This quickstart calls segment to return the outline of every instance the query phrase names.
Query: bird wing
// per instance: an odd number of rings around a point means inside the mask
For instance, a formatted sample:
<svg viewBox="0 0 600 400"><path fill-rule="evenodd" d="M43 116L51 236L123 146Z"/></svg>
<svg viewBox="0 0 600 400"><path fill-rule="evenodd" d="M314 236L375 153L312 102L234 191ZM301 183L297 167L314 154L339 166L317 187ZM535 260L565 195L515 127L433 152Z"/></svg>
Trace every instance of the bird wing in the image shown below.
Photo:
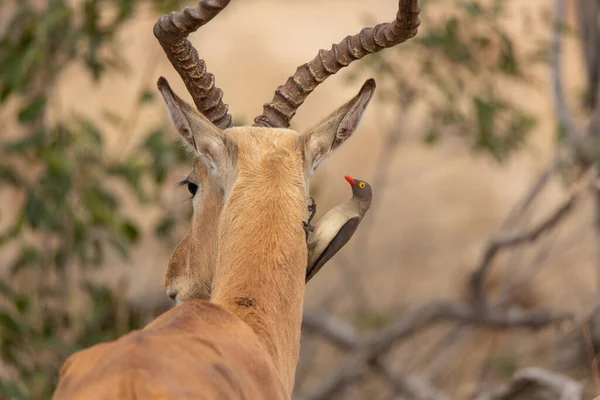
<svg viewBox="0 0 600 400"><path fill-rule="evenodd" d="M351 218L343 225L335 236L330 242L325 249L314 263L313 265L309 265L307 269L306 282L307 282L338 252L350 239L356 230L361 219L357 216L352 218Z"/></svg>

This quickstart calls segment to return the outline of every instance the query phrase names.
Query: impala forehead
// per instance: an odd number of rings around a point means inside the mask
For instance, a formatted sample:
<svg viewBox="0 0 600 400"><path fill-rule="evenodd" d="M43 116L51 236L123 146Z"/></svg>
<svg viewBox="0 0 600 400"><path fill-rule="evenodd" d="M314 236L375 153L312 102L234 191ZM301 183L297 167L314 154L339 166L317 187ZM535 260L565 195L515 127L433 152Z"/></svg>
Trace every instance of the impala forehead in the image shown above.
<svg viewBox="0 0 600 400"><path fill-rule="evenodd" d="M268 151L280 148L282 149L296 147L298 140L301 136L300 133L290 129L280 128L256 127L235 127L225 130L235 141L240 148L248 149L252 149L260 151Z"/></svg>
<svg viewBox="0 0 600 400"><path fill-rule="evenodd" d="M262 127L250 126L238 126L226 129L225 131L233 136L248 134L259 136L267 135L269 136L273 135L296 136L300 134L292 129L282 128Z"/></svg>

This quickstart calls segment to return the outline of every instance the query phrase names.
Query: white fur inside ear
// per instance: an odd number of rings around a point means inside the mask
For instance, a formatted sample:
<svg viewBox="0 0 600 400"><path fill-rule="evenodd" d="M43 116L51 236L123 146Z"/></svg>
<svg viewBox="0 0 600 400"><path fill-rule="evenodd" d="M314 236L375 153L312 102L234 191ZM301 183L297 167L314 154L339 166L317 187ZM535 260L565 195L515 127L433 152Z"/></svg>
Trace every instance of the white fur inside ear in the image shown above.
<svg viewBox="0 0 600 400"><path fill-rule="evenodd" d="M176 111L171 109L172 108L167 108L174 125L185 141L186 140L190 145L193 141L192 132L189 122L185 116L179 111L181 110Z"/></svg>
<svg viewBox="0 0 600 400"><path fill-rule="evenodd" d="M372 97L372 91L367 94L363 94L359 96L357 101L346 114L338 127L335 140L332 147L335 148L348 139L356 130L360 124L365 111Z"/></svg>

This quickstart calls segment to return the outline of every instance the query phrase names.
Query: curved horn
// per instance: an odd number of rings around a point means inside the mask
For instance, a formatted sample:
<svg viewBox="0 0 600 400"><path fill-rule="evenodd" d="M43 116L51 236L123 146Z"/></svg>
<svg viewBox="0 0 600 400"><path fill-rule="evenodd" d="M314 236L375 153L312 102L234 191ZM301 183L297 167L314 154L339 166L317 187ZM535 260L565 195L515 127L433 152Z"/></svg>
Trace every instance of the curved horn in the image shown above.
<svg viewBox="0 0 600 400"><path fill-rule="evenodd" d="M284 85L277 87L273 100L263 106L263 114L256 117L254 121L254 126L265 126L287 128L296 112L311 92L324 80L352 62L361 58L368 54L377 52L385 48L392 47L403 42L416 35L418 26L420 25L418 0L399 0L399 10L393 22L379 24L373 28L363 28L359 34L352 36L348 36L338 44L334 44L330 50L320 50L318 54L313 60L298 67L294 75L289 78Z"/></svg>
<svg viewBox="0 0 600 400"><path fill-rule="evenodd" d="M213 74L207 72L206 63L198 57L198 53L187 38L189 34L193 32L210 21L229 4L230 0L200 0L198 5L194 8L187 7L181 12L173 12L161 16L154 27L154 34L163 48L169 60L184 82L198 110L215 125L222 129L232 127L232 119L228 111L228 105L222 102L223 91L215 86L215 79Z"/></svg>

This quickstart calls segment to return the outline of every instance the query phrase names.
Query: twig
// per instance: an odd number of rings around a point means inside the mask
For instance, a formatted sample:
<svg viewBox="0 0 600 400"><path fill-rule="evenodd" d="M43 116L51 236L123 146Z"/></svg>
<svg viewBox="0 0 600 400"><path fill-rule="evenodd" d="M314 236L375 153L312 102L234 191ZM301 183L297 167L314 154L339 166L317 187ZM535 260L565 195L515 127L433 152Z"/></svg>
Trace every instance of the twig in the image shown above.
<svg viewBox="0 0 600 400"><path fill-rule="evenodd" d="M445 370L447 365L465 343L475 333L475 329L471 328L465 328L457 324L452 332L445 339L446 345L437 358L428 369L426 377L433 382L437 379L441 372Z"/></svg>
<svg viewBox="0 0 600 400"><path fill-rule="evenodd" d="M302 350L300 359L297 365L294 384L294 390L301 388L309 375L315 359L315 355L317 354L317 343L312 334L303 331L301 338L301 348Z"/></svg>
<svg viewBox="0 0 600 400"><path fill-rule="evenodd" d="M572 209L582 192L587 189L595 176L596 172L594 168L589 168L587 173L574 186L569 197L547 217L535 226L527 231L510 235L498 235L490 240L479 264L472 274L471 279L471 288L475 302L482 313L487 306L487 299L485 293L485 283L488 272L493 260L501 250L520 245L536 240L542 234L554 228Z"/></svg>
<svg viewBox="0 0 600 400"><path fill-rule="evenodd" d="M583 137L577 126L574 118L566 102L563 90L562 77L562 69L560 60L561 50L561 31L565 23L565 0L555 0L555 17L553 33L553 49L551 59L551 70L555 101L556 113L561 124L565 129L569 140L576 153L576 157L580 158L580 142Z"/></svg>
<svg viewBox="0 0 600 400"><path fill-rule="evenodd" d="M159 53L153 50L147 58L144 69L143 69L134 101L130 108L126 118L122 120L118 130L118 136L124 139L119 147L121 149L120 160L124 158L129 150L131 144L134 137L134 131L138 122L142 107L140 99L137 95L145 89L155 74L158 64Z"/></svg>
<svg viewBox="0 0 600 400"><path fill-rule="evenodd" d="M360 338L356 331L352 326L341 321L325 313L314 310L305 310L303 317L303 328L307 330L321 335L330 342L340 348L349 351L357 349L362 343ZM421 400L446 400L446 396L438 392L424 380L412 377L394 377L393 373L389 370L382 360L375 358L370 363L376 373L378 373L394 390L396 395L402 394L412 399Z"/></svg>
<svg viewBox="0 0 600 400"><path fill-rule="evenodd" d="M549 182L555 171L559 162L559 157L555 156L550 162L538 175L519 203L512 208L502 224L501 230L507 230L511 228L520 221L533 204L539 195Z"/></svg>
<svg viewBox="0 0 600 400"><path fill-rule="evenodd" d="M590 325L587 321L582 327L582 331L586 348L587 346L587 354L589 357L590 366L595 388L596 389L596 393L600 394L600 378L598 370L598 362L594 345L591 335Z"/></svg>
<svg viewBox="0 0 600 400"><path fill-rule="evenodd" d="M492 356L496 350L497 342L497 336L493 334L489 341L484 359L480 367L479 376L477 383L472 395L469 398L473 399L480 395L488 380L492 365Z"/></svg>
<svg viewBox="0 0 600 400"><path fill-rule="evenodd" d="M468 325L476 325L499 329L516 328L540 329L551 324L570 319L571 315L567 313L554 313L544 310L525 312L514 310L506 311L487 309L484 315L467 304L443 302L433 302L414 310L394 324L382 330L371 339L367 341L361 346L347 359L342 361L337 369L310 393L302 398L311 400L320 399L329 399L346 384L362 378L366 372L366 366L398 342L406 339L422 329L434 323L446 321L458 321Z"/></svg>
<svg viewBox="0 0 600 400"><path fill-rule="evenodd" d="M500 230L505 231L510 230L523 221L524 218L539 196L550 181L559 163L560 157L557 153L552 160L541 171L519 201L512 207L502 224ZM442 338L443 346L438 353L437 346L431 351L439 354L433 365L429 367L427 376L430 381L434 381L445 366L451 359L459 348L471 337L476 330L462 327L458 324L454 324L452 330ZM501 306L509 300L510 292L505 291L502 298L497 306Z"/></svg>
<svg viewBox="0 0 600 400"><path fill-rule="evenodd" d="M539 368L532 367L522 369L516 372L508 383L503 387L477 397L477 400L508 400L517 398L537 398L532 392L542 389L550 390L559 396L551 398L558 398L562 400L578 400L582 399L583 391L583 385L564 375L558 374Z"/></svg>

